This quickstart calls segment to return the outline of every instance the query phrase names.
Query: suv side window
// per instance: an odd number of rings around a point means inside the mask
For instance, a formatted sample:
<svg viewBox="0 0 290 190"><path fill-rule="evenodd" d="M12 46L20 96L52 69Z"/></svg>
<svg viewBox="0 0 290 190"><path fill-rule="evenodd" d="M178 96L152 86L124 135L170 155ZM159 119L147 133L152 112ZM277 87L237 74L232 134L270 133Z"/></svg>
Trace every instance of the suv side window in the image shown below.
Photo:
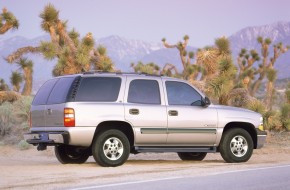
<svg viewBox="0 0 290 190"><path fill-rule="evenodd" d="M71 77L67 78L63 78L59 79L55 85L49 96L47 103L48 104L55 104L64 103L66 101L68 92L71 85L74 79L74 77Z"/></svg>
<svg viewBox="0 0 290 190"><path fill-rule="evenodd" d="M185 83L181 82L173 81L167 81L165 82L166 86L168 102L169 105L190 105L201 106L201 100L202 98L200 94L193 88L189 85Z"/></svg>
<svg viewBox="0 0 290 190"><path fill-rule="evenodd" d="M75 98L76 101L80 101L99 102L115 102L117 99L119 94L121 83L121 78L115 77L87 77L82 79L81 83Z"/></svg>
<svg viewBox="0 0 290 190"><path fill-rule="evenodd" d="M49 96L51 91L55 84L59 79L51 79L53 80L49 80L42 85L38 91L32 103L32 105L45 105L47 101L48 97Z"/></svg>
<svg viewBox="0 0 290 190"><path fill-rule="evenodd" d="M147 80L137 79L130 82L128 97L128 102L131 103L150 104L161 104L160 93L159 89L159 85L157 81L155 80Z"/></svg>

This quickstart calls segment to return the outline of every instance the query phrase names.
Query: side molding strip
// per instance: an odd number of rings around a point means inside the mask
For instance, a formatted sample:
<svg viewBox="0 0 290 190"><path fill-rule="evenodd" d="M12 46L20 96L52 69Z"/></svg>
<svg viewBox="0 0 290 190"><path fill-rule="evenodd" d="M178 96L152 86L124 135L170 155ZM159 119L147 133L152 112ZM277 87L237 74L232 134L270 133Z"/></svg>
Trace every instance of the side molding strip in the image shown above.
<svg viewBox="0 0 290 190"><path fill-rule="evenodd" d="M180 134L197 133L215 134L216 134L218 130L211 128L167 128L142 128L140 130L142 135L143 134Z"/></svg>

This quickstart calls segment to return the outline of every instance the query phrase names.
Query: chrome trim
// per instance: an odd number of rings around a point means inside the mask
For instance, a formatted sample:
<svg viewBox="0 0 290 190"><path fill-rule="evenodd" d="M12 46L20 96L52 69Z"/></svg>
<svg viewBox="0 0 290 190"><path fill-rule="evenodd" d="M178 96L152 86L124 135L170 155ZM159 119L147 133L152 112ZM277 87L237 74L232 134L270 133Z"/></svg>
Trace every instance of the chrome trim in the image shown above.
<svg viewBox="0 0 290 190"><path fill-rule="evenodd" d="M212 129L206 128L208 129L198 128L168 128L168 132L169 134L178 133L209 133L216 134L217 132L217 130L216 129Z"/></svg>
<svg viewBox="0 0 290 190"><path fill-rule="evenodd" d="M200 128L141 128L140 130L142 135L143 134L174 134L178 133L182 134L193 133L202 133L211 134L215 134L217 133L217 129L213 129L207 128L206 129Z"/></svg>
<svg viewBox="0 0 290 190"><path fill-rule="evenodd" d="M141 128L140 130L141 134L167 134L167 128Z"/></svg>

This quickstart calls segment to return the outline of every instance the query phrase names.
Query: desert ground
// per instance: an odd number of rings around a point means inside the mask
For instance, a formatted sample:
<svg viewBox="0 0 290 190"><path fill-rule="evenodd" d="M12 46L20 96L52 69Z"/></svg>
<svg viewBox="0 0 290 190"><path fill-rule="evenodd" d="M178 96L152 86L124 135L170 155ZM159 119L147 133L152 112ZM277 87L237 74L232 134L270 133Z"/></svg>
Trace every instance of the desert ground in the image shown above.
<svg viewBox="0 0 290 190"><path fill-rule="evenodd" d="M58 162L54 155L54 151L51 146L45 151L37 151L35 147L25 150L19 150L18 146L0 145L0 189L72 189L85 186L129 182L144 180L149 180L178 177L187 176L201 176L235 170L241 170L290 164L290 132L278 133L272 133L268 135L266 145L261 149L255 150L251 159L245 163L238 163L233 164L225 163L219 153L213 154L208 154L204 161L181 161L175 153L145 153L130 156L128 161L123 166L105 168L97 165L91 156L85 164L71 164L63 165Z"/></svg>

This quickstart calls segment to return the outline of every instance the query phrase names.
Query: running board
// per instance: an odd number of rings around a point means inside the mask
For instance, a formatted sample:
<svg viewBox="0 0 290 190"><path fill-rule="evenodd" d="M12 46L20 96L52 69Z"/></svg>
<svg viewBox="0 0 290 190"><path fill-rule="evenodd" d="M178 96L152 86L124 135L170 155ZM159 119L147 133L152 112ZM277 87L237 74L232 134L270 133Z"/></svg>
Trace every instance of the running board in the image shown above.
<svg viewBox="0 0 290 190"><path fill-rule="evenodd" d="M217 152L217 148L215 147L152 147L136 146L135 149L138 152L154 152L158 153L169 152L205 152L212 153Z"/></svg>

